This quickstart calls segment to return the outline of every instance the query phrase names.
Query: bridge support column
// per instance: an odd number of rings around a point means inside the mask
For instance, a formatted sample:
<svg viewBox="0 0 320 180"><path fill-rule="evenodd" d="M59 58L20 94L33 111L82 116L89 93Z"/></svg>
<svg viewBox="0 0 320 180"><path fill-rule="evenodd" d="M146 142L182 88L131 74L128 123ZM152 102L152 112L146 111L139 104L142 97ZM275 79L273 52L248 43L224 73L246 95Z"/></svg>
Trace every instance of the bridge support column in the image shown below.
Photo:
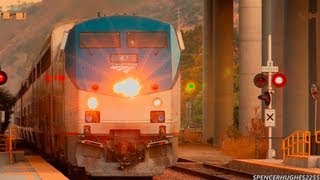
<svg viewBox="0 0 320 180"><path fill-rule="evenodd" d="M203 107L203 142L210 142L210 138L214 144L219 144L225 135L225 131L229 125L232 125L233 115L233 58L232 60L233 52L233 0L205 0L204 11L204 51L203 68L204 84Z"/></svg>
<svg viewBox="0 0 320 180"><path fill-rule="evenodd" d="M261 110L261 102L257 98L261 93L261 89L255 87L253 81L255 74L261 72L262 52L262 22L262 16L261 18L262 10L262 4L261 0L240 0L239 9L240 7L239 18L239 24L240 46L240 88L239 111L239 125L240 131L244 134L248 133L251 128L251 119L258 117Z"/></svg>
<svg viewBox="0 0 320 180"><path fill-rule="evenodd" d="M310 86L309 79L309 68L308 45L308 1L294 0L285 0L285 11L286 13L284 38L285 36L284 59L285 63L284 64L285 73L288 78L287 84L284 90L284 120L283 125L284 137L296 130L309 130L309 103L310 97L309 90Z"/></svg>

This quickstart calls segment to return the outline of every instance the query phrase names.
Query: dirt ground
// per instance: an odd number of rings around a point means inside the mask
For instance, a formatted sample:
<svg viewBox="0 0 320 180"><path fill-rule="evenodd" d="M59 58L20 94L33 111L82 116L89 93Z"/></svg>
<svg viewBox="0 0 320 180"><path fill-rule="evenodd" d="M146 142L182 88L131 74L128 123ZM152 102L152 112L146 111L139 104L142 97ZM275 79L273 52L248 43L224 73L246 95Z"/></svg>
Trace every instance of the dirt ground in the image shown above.
<svg viewBox="0 0 320 180"><path fill-rule="evenodd" d="M208 144L192 143L179 143L178 149L178 153L179 157L193 160L201 162L228 162L232 160L234 158L233 157L226 155L222 152L216 148L215 148Z"/></svg>

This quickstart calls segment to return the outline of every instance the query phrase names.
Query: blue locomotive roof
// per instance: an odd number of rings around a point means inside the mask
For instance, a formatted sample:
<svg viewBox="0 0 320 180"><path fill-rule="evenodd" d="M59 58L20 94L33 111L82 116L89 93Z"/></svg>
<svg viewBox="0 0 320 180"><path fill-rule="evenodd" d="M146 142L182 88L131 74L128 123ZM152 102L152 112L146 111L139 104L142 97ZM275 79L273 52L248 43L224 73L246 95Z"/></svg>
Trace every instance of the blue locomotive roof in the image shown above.
<svg viewBox="0 0 320 180"><path fill-rule="evenodd" d="M156 29L158 30L169 31L170 24L165 22L160 21L155 19L145 17L137 16L122 15L120 16L110 16L100 17L82 22L74 26L73 30L80 32L84 32L90 29L90 31L97 31L95 32L104 31L113 31L111 30L123 31L128 29L133 30L141 30L150 31Z"/></svg>
<svg viewBox="0 0 320 180"><path fill-rule="evenodd" d="M149 93L152 89L146 87L156 80L159 86L158 91L170 89L177 74L180 55L180 51L174 28L171 24L154 19L145 17L137 16L121 15L123 16L116 16L100 17L84 21L77 24L72 28L69 34L65 49L66 57L66 70L71 80L78 89L89 91L93 83L99 84L100 88L99 93L109 94L113 93L110 87L115 81L123 79L130 76L135 77L139 76L140 80L144 82L145 90L143 93ZM119 60L123 56L129 57L134 60L127 63ZM129 39L131 34L135 39L132 45ZM86 40L86 35L93 38ZM94 35L101 35L99 37Z"/></svg>

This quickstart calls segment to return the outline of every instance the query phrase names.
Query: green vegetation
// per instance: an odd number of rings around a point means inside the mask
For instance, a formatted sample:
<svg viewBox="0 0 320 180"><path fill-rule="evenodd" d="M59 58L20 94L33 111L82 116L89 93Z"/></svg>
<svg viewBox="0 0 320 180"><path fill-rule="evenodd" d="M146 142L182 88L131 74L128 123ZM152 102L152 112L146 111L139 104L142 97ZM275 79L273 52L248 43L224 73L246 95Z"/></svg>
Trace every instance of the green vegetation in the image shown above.
<svg viewBox="0 0 320 180"><path fill-rule="evenodd" d="M234 48L233 55L234 66L233 85L233 126L236 128L240 127L239 126L239 85L240 81L239 76L239 32L237 28L234 28L233 31L233 50Z"/></svg>
<svg viewBox="0 0 320 180"><path fill-rule="evenodd" d="M12 108L14 105L15 101L15 97L5 88L0 88L0 109L1 111L5 111L5 121L2 125L0 131L1 132L3 132L9 123L10 116L13 112Z"/></svg>
<svg viewBox="0 0 320 180"><path fill-rule="evenodd" d="M203 88L202 77L202 26L197 24L193 29L183 32L182 33L186 49L182 52L181 61L182 85L182 100L181 104L182 122L182 127L191 126L200 127L202 123L202 92ZM233 69L234 67L233 102L233 120L234 120L231 132L238 128L239 124L239 47L239 34L238 30L234 27L234 36L233 43L234 49L233 56L234 64ZM187 110L186 106L187 102L192 102L192 112L191 117L189 122L187 122Z"/></svg>
<svg viewBox="0 0 320 180"><path fill-rule="evenodd" d="M182 127L186 127L189 126L193 127L197 127L201 126L202 116L202 25L197 25L192 29L181 33L184 39L185 46L185 50L182 51L181 60L182 85L182 100L181 105L182 123ZM192 105L191 112L192 110L191 116L189 122L187 122L187 102L190 102Z"/></svg>

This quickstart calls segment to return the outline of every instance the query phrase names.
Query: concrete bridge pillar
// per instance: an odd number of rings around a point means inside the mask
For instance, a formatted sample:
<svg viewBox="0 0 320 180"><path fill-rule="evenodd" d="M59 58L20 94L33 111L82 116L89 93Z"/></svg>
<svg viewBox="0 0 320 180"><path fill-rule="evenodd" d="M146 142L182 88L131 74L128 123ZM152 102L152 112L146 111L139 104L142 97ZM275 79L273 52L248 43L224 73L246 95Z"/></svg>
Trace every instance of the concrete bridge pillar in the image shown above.
<svg viewBox="0 0 320 180"><path fill-rule="evenodd" d="M288 79L286 87L284 89L284 109L283 135L286 136L296 130L309 130L309 91L310 86L309 77L309 67L308 44L308 1L294 0L285 0L285 15L284 46L284 69Z"/></svg>
<svg viewBox="0 0 320 180"><path fill-rule="evenodd" d="M233 0L205 0L204 9L204 32L203 36L204 44L203 74L204 80L203 111L203 142L207 142L212 139L214 144L219 144L225 135L225 131L228 126L232 125L233 119L233 58L232 60L233 52Z"/></svg>
<svg viewBox="0 0 320 180"><path fill-rule="evenodd" d="M255 87L253 81L254 77L257 73L261 72L262 52L262 4L261 0L240 0L239 9L240 7L239 18L239 24L240 46L240 84L239 117L239 126L241 133L246 134L251 128L251 120L254 118L259 117L259 113L261 112L261 102L257 98L261 93L261 89Z"/></svg>

